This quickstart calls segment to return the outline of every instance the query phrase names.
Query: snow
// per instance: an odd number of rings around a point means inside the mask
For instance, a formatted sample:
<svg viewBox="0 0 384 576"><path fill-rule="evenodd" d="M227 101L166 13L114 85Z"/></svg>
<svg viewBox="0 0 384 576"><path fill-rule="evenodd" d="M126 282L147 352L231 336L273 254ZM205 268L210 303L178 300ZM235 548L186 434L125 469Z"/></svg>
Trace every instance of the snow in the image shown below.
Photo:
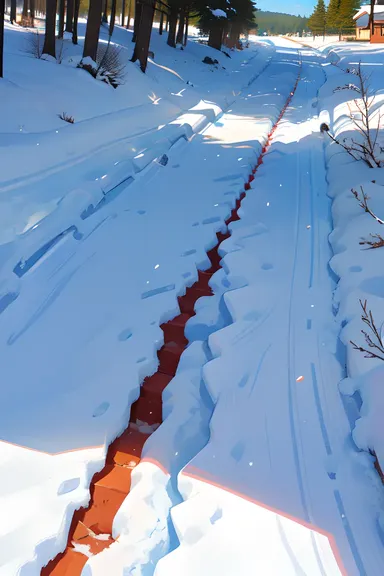
<svg viewBox="0 0 384 576"><path fill-rule="evenodd" d="M175 50L165 45L165 41L154 32L151 47L156 57L150 61L147 74L143 75L138 67L128 61L131 55L131 32L116 26L114 40L122 50L122 60L127 64L124 85L116 90L102 82L97 82L84 70L76 68L81 56L81 45L75 48L69 40L64 41L62 65L55 64L37 59L25 53L28 33L19 28L6 25L5 48L5 80L1 82L4 100L13 106L4 106L0 114L1 135L0 208L0 244L8 244L21 235L30 225L31 220L41 219L58 209L63 198L84 183L93 188L97 200L103 194L96 180L107 174L112 186L121 180L115 164L125 162L124 171L138 173L158 155L153 143L165 151L179 138L192 132L183 114L190 110L194 119L196 107L201 108L201 123L191 129L202 129L212 118L212 104L218 112L226 108L234 100L233 90L248 82L250 71L247 61L255 55L257 43L246 53L234 51L230 59L207 46L194 42L185 50ZM206 55L218 58L220 65L215 71L201 62ZM69 124L58 118L62 111L74 117L75 123ZM84 37L84 23L79 28L79 39ZM106 30L102 27L102 40L107 41Z"/></svg>
<svg viewBox="0 0 384 576"><path fill-rule="evenodd" d="M212 14L216 17L221 18L227 18L227 15L223 10L219 9L211 9Z"/></svg>
<svg viewBox="0 0 384 576"><path fill-rule="evenodd" d="M65 161L59 172L52 155L36 167L36 183L23 171L23 187L3 189L2 198L9 209L7 224L14 218L21 234L8 236L2 250L0 346L2 361L3 399L0 416L2 444L1 477L7 489L6 505L13 515L1 514L1 532L7 535L7 546L3 547L0 574L39 574L41 567L64 548L73 511L88 502L90 478L103 466L106 446L125 428L132 402L136 400L143 377L157 370L157 350L162 344L163 334L158 325L178 313L177 296L197 278L197 269L209 266L206 252L213 244L245 182L271 124L267 119L261 122L260 142L255 140L250 125L256 123L256 117L236 117L228 106L237 98L248 99L240 92L268 66L274 48L253 42L248 52L234 52L234 59L225 58L226 70L219 69L213 89L203 84L217 74L200 62L210 49L196 42L181 53L164 47L164 65L188 60L190 79L201 87L194 90L162 67L161 44L156 48L158 64L145 77L138 72L143 92L156 85L157 94L173 90L170 99L185 101L179 90L187 91L185 107L144 105L139 115L135 109L127 116L139 132L152 124L153 130L133 140L115 142L125 133L125 110L108 112L112 126L110 133L104 116L95 119L90 130L79 128L75 138L67 136L68 146L77 153L86 152L87 160ZM52 146L53 133L38 138L60 158L66 157L64 136L59 149ZM117 91L100 83L106 101L112 108ZM100 85L84 73L80 78L97 93ZM154 161L166 152L169 160L165 167ZM50 63L31 60L36 72ZM114 149L104 147L100 154L95 151L110 138ZM23 153L23 146L15 144L12 159ZM252 137L252 147L243 149L243 139ZM37 135L29 133L25 150L31 151L30 140ZM111 160L126 163L113 171ZM81 75L84 71L68 69L62 73ZM8 168L8 161L2 156L2 175ZM52 87L55 91L55 70L51 69ZM196 164L207 166L205 172L195 170ZM194 133L208 126L209 132L200 132L189 142ZM168 136L158 137L160 124ZM15 210L21 201L25 211ZM227 174L227 184L223 186L223 174ZM9 144L12 134L3 138ZM6 91L12 80L5 80ZM39 481L30 482L37 473ZM15 100L15 118L19 101ZM49 165L49 177L43 169ZM94 106L101 105L96 96Z"/></svg>
<svg viewBox="0 0 384 576"><path fill-rule="evenodd" d="M231 59L194 41L183 51L170 49L154 34L151 42L155 57L144 77L133 64L127 64L128 83L115 91L64 60L61 66L28 58L19 49L26 33L6 27L7 52L13 64L0 88L12 104L2 136L2 199L6 211L2 230L0 300L0 349L3 391L0 413L0 492L1 576L33 576L65 546L73 511L88 502L91 477L103 467L107 447L125 427L143 377L156 371L163 334L158 325L179 313L177 299L210 264L207 256L242 190L298 78L297 90L276 131L239 212L241 219L230 225L231 236L219 246L223 266L209 281L215 296L200 298L185 331L191 343L183 353L176 375L163 392L163 423L148 437L141 462L132 471L132 488L113 521L114 544L96 556L79 545L77 551L89 557L82 576L134 573L138 576L287 575L381 575L384 562L382 539L384 493L369 450L384 462L382 368L380 360L367 360L348 341L362 342L359 299L367 299L381 331L384 313L381 250L362 251L359 240L370 233L381 233L380 224L359 207L349 188L364 185L373 211L384 219L381 171L353 161L318 130L324 120L339 138L355 129L347 114L357 93L334 88L356 82L356 75L342 71L362 61L375 89L382 89L383 48L341 43L318 52L283 39L251 40L250 50L234 53ZM60 101L76 122L58 130ZM117 26L115 40L127 50L130 34ZM206 54L220 59L218 70L201 63ZM52 83L52 92L40 91L43 83ZM137 422L138 428L147 433L146 423Z"/></svg>
<svg viewBox="0 0 384 576"><path fill-rule="evenodd" d="M371 5L369 4L363 4L353 18L355 20L366 14L370 15L371 13ZM373 8L374 8L374 14L384 12L384 11L381 4L377 5L375 4Z"/></svg>
<svg viewBox="0 0 384 576"><path fill-rule="evenodd" d="M329 185L329 194L333 200L332 211L334 230L330 238L335 254L330 263L332 269L340 279L335 296L338 320L342 326L341 339L346 346L348 378L341 383L340 388L353 410L353 438L358 449L377 454L379 463L384 467L384 436L380 412L384 397L382 389L378 384L384 374L381 360L364 358L363 354L352 348L350 341L366 345L361 330L366 328L361 321L362 310L358 301L367 301L380 330L384 313L382 283L380 274L382 255L381 249L366 250L360 243L362 239L370 239L370 234L382 234L381 225L360 207L351 192L351 187L361 193L361 186L369 197L368 204L378 217L384 216L384 206L381 192L384 179L379 169L351 161L350 157L334 145L328 145L326 153ZM383 87L378 65L384 58L383 47L377 46L367 50L357 44L357 47L341 46L329 51L327 61L336 62L338 67L326 66L327 81L320 93L320 99L323 117L329 122L331 129L339 139L356 134L356 128L348 116L356 109L355 99L357 94L350 90L341 91L335 94L333 89L345 81L356 84L356 75L343 70L354 71L360 61L364 73L369 79L372 93L377 92L374 108L382 111L383 101L381 93ZM372 125L376 128L379 116L372 117ZM380 129L378 143L382 145Z"/></svg>
<svg viewBox="0 0 384 576"><path fill-rule="evenodd" d="M179 372L164 392L164 422L146 444L143 462L134 471L141 479L118 512L114 526L115 536L122 534L111 548L88 561L83 574L98 576L104 574L107 566L116 573L135 568L138 574L242 575L257 574L381 574L384 553L378 527L384 500L379 478L373 468L371 455L359 452L351 443L351 406L345 407L337 385L344 375L343 354L338 343L338 318L334 316L332 294L336 283L327 266L332 254L327 240L331 231L330 202L326 195L326 175L317 96L325 79L321 59L310 50L302 50L302 78L292 103L274 135L271 146L239 211L242 220L231 224L231 237L220 245L223 269L215 274L210 283L216 296L196 302L197 316L188 322L187 333L193 342L182 357ZM267 110L274 122L298 75L298 55L283 40L267 73L282 59L279 87L282 96ZM200 391L189 397L191 379L183 370L183 357L187 356L186 366L201 366L200 346L208 337L208 362L202 364ZM160 504L152 505L153 519L146 515L137 532L131 528L142 517L139 502L159 499L165 482L170 486ZM204 415L211 402L212 417L200 423L195 415ZM177 539L173 544L167 516L168 508ZM380 431L378 425L370 431L372 437ZM140 541L140 554L131 544ZM183 454L188 463L178 461ZM243 102L233 105L234 112ZM264 85L265 73L259 82Z"/></svg>

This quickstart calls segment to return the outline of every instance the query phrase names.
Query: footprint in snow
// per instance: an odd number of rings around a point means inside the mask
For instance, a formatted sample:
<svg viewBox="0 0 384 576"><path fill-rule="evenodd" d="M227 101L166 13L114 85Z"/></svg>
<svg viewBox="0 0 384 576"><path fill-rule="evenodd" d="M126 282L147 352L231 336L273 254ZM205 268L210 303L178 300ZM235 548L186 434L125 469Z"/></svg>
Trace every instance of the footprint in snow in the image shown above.
<svg viewBox="0 0 384 576"><path fill-rule="evenodd" d="M124 329L118 336L119 341L125 341L132 337L132 331L128 328L126 329Z"/></svg>
<svg viewBox="0 0 384 576"><path fill-rule="evenodd" d="M57 493L59 496L65 494L66 494L75 490L79 487L80 483L80 478L71 478L73 479L66 480L61 483L58 489Z"/></svg>
<svg viewBox="0 0 384 576"><path fill-rule="evenodd" d="M92 416L95 417L93 418L102 416L108 410L110 406L110 403L108 402L103 402L94 410Z"/></svg>

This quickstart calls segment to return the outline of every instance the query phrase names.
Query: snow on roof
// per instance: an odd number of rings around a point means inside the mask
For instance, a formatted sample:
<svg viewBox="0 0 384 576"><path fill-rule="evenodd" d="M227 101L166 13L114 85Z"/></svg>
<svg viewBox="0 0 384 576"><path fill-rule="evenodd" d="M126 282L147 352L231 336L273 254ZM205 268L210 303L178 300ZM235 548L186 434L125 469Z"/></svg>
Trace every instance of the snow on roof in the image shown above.
<svg viewBox="0 0 384 576"><path fill-rule="evenodd" d="M356 14L353 18L355 20L366 14L370 15L371 11L371 7L370 4L365 4L367 5L362 5ZM374 14L384 12L384 6L382 5L375 5L374 8Z"/></svg>

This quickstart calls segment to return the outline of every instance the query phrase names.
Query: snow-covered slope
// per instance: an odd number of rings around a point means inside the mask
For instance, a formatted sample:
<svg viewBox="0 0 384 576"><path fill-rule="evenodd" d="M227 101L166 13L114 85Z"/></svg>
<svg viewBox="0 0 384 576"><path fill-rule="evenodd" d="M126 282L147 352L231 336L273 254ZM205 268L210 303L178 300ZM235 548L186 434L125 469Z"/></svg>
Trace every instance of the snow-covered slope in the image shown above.
<svg viewBox="0 0 384 576"><path fill-rule="evenodd" d="M206 254L241 190L271 125L270 115L266 115L265 103L274 114L281 98L277 89L276 68L267 69L274 48L260 46L249 54L250 64L239 67L239 73L222 80L227 92L234 91L244 104L258 103L252 114L236 113L231 109L207 131L197 135L190 144L184 137L170 149L168 163L152 162L141 172L141 176L117 187L93 209L89 208L96 183L84 187L80 181L77 194L67 194L56 211L12 244L12 251L6 245L1 278L0 352L3 393L0 414L2 484L8 487L3 500L5 513L1 513L1 533L7 537L7 546L1 548L0 574L38 574L41 567L64 547L73 510L89 500L88 486L92 474L102 466L106 446L125 428L132 402L137 398L141 379L155 370L157 365L156 351L162 344L161 322L176 315L178 311L177 296L196 279L197 269L210 266ZM189 115L212 120L220 113L220 106L208 101ZM248 84L261 72L263 80L257 91L239 93L239 86ZM26 503L30 501L40 510L39 516ZM165 150L154 147L155 158ZM78 197L85 212L80 216Z"/></svg>
<svg viewBox="0 0 384 576"><path fill-rule="evenodd" d="M76 193L80 184L87 183L96 201L107 190L125 178L134 175L163 151L167 150L177 138L200 128L228 106L254 73L250 63L261 48L257 42L252 42L248 50L231 52L231 59L192 39L184 50L169 48L166 43L166 35L160 37L155 29L152 35L151 47L155 56L149 63L147 74L143 75L137 65L129 62L132 52L131 32L119 27L115 29L113 41L121 50L121 60L126 63L124 84L116 90L102 82L95 81L89 74L75 67L80 60L85 25L80 26L80 45L74 47L69 39L62 46L58 41L58 52L62 51L62 63L58 64L38 59L25 52L32 33L6 24L5 45L5 78L0 81L2 101L7 103L0 112L0 244L8 243L59 208L63 198L71 194L72 210L76 201L81 212L82 200ZM205 56L216 57L220 64L213 66L201 63ZM63 112L75 119L74 124L69 124L58 117ZM102 29L102 41L106 41L106 30ZM190 108L193 112L187 116L182 115Z"/></svg>

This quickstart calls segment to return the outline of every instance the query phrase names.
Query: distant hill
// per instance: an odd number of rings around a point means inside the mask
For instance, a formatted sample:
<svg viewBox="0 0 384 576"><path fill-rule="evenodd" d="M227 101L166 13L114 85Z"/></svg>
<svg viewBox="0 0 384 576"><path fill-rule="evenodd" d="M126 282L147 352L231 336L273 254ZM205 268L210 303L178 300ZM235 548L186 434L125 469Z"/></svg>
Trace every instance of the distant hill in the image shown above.
<svg viewBox="0 0 384 576"><path fill-rule="evenodd" d="M308 30L307 24L308 18L281 13L266 11L261 11L257 10L255 16L256 21L258 28L258 34L262 34L265 32L271 34L284 34L297 32L302 33L304 30Z"/></svg>

